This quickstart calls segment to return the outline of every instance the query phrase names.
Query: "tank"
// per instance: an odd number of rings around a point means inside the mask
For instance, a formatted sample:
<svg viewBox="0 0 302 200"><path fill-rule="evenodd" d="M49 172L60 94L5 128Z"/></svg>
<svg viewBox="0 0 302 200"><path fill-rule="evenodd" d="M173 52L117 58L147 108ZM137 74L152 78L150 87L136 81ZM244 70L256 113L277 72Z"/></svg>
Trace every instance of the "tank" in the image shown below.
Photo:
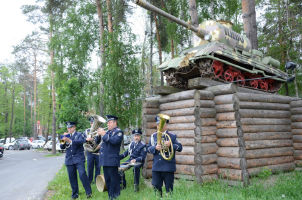
<svg viewBox="0 0 302 200"><path fill-rule="evenodd" d="M264 56L261 51L251 48L251 44L248 38L233 31L229 22L208 20L201 23L199 27L195 27L188 23L171 15L160 9L142 0L135 0L136 4L142 7L165 17L172 21L189 29L195 33L200 39L194 47L183 51L180 55L161 64L158 68L164 72L168 85L178 88L186 89L188 86L188 80L193 78L200 77L227 83L235 83L240 86L273 93L278 91L283 83L293 79L288 74L278 69L281 66L279 61L269 56Z"/></svg>

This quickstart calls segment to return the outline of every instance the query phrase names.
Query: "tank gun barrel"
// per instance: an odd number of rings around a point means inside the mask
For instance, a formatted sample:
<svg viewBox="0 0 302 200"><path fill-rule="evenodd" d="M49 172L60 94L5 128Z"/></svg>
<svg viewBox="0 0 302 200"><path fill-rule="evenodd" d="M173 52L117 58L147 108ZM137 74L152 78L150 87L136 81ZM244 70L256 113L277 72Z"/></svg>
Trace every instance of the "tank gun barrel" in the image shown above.
<svg viewBox="0 0 302 200"><path fill-rule="evenodd" d="M171 21L172 21L178 24L187 28L196 33L196 35L202 38L203 38L207 35L208 35L207 31L200 29L197 27L192 26L191 24L184 21L180 19L179 19L172 15L158 8L147 2L143 0L135 0L134 3L144 8L162 16L165 17Z"/></svg>

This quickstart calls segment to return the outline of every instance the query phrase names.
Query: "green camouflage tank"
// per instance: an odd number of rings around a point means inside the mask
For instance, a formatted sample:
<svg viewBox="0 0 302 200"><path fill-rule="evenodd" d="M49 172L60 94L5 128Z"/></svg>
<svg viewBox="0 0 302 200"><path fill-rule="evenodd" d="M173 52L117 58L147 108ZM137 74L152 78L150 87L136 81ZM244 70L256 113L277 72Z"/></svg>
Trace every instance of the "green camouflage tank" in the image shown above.
<svg viewBox="0 0 302 200"><path fill-rule="evenodd" d="M142 0L136 0L135 3L145 8L163 16L193 31L201 40L192 48L183 51L180 55L161 64L158 68L165 73L167 83L171 86L179 88L187 88L189 79L200 77L216 80L223 82L233 82L240 86L268 92L275 92L279 90L282 84L292 78L288 74L278 69L281 66L279 61L268 56L264 56L262 52L251 48L251 44L248 38L237 33L231 29L230 24L222 21L219 22L211 20L205 21L197 27L195 27L165 12Z"/></svg>

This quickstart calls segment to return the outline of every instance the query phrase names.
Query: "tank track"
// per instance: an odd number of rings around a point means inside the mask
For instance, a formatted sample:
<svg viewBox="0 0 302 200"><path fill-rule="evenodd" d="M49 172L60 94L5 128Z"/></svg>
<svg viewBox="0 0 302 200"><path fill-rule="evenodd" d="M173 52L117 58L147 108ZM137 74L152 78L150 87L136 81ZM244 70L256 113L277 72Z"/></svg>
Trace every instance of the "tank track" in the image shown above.
<svg viewBox="0 0 302 200"><path fill-rule="evenodd" d="M241 71L230 66L226 66L222 63L216 60L208 59L200 59L194 64L179 68L178 70L172 68L164 71L165 77L166 75L166 80L170 86L182 89L188 89L188 79L199 77L206 78L214 80L221 82L228 83L232 82L242 87L248 88L265 92L276 93L280 88L282 83L271 79L266 79L264 82L260 75L255 75L247 73L242 73Z"/></svg>

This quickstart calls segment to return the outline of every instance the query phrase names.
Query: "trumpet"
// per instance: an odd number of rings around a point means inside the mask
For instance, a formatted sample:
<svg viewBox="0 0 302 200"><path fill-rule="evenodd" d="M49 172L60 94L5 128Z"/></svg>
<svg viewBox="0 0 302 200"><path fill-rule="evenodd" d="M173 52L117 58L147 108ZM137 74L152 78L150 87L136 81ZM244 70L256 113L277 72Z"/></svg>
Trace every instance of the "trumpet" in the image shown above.
<svg viewBox="0 0 302 200"><path fill-rule="evenodd" d="M161 145L162 147L162 149L160 151L161 156L166 160L168 160L168 161L172 159L174 155L174 151L172 142L171 138L167 133L163 132L162 131L167 119L168 121L170 118L170 116L163 114L158 114L160 120L157 132L157 143ZM165 141L170 141L170 147L168 147L165 145Z"/></svg>
<svg viewBox="0 0 302 200"><path fill-rule="evenodd" d="M64 137L71 138L71 134L67 134L65 135L60 135L60 144L66 144L66 141L63 140Z"/></svg>

